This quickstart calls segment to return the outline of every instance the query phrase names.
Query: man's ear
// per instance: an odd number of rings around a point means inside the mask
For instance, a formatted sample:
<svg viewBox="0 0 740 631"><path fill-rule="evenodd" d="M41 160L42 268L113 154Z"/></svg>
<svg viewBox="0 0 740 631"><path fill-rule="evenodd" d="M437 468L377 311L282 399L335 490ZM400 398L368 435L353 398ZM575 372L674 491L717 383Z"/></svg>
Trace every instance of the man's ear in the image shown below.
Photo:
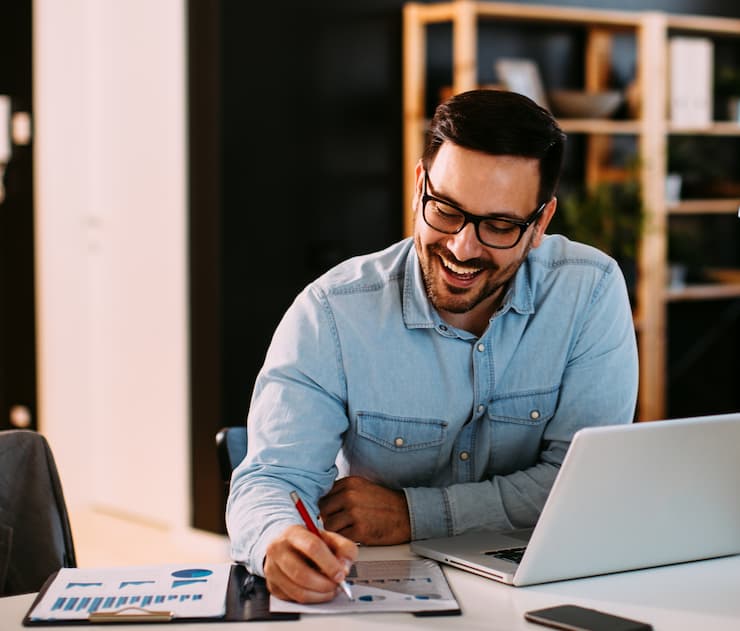
<svg viewBox="0 0 740 631"><path fill-rule="evenodd" d="M557 198L553 196L546 206L542 214L534 226L535 233L532 240L532 248L538 248L555 213L557 205Z"/></svg>
<svg viewBox="0 0 740 631"><path fill-rule="evenodd" d="M415 167L415 178L414 193L412 203L412 207L415 213L421 198L422 192L422 187L423 181L422 181L424 169L421 159L417 163Z"/></svg>

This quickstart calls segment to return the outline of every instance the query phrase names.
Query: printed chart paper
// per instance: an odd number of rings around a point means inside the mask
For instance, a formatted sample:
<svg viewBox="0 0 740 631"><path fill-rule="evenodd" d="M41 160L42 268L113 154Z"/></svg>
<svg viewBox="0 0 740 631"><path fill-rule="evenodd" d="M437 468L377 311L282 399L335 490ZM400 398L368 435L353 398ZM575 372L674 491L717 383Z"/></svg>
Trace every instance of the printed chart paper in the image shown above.
<svg viewBox="0 0 740 631"><path fill-rule="evenodd" d="M175 618L195 617L200 618L225 616L226 596L231 564L175 564L88 569L76 568L62 568L28 617L33 621L68 620L86 620L91 613L125 613L168 612Z"/></svg>
<svg viewBox="0 0 740 631"><path fill-rule="evenodd" d="M459 606L438 563L428 559L376 561L356 561L347 579L354 597L353 602L340 590L331 602L306 605L282 600L274 596L270 596L270 612L328 614L394 612L408 612L458 610Z"/></svg>

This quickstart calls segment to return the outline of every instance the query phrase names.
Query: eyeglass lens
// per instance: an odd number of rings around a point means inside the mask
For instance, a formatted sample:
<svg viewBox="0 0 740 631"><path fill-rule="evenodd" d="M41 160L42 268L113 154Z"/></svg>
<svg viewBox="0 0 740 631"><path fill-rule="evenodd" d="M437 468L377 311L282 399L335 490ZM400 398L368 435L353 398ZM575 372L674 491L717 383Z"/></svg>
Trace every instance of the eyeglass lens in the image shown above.
<svg viewBox="0 0 740 631"><path fill-rule="evenodd" d="M466 220L459 210L439 200L427 198L424 208L424 219L433 229L449 234L453 234L459 232ZM477 226L478 237L484 244L494 247L513 247L518 241L522 232L521 227L501 219L492 218L480 221Z"/></svg>

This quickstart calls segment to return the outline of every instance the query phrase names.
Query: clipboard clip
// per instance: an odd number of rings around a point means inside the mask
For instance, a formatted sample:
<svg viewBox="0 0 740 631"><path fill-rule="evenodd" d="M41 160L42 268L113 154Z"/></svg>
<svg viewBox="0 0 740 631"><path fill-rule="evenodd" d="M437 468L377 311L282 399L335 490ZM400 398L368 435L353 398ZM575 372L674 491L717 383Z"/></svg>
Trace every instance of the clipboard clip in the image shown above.
<svg viewBox="0 0 740 631"><path fill-rule="evenodd" d="M134 622L160 622L171 621L174 616L173 612L164 610L151 610L134 606L129 606L118 610L109 612L94 612L89 614L88 619L91 622L123 622L127 623Z"/></svg>

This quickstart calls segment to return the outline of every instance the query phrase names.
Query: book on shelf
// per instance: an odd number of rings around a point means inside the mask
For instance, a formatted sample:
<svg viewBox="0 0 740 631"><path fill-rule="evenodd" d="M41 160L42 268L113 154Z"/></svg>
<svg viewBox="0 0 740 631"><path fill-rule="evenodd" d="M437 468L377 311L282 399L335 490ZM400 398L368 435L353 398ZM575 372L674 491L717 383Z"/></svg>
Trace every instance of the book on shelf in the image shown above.
<svg viewBox="0 0 740 631"><path fill-rule="evenodd" d="M704 127L711 124L713 117L713 81L714 47L712 40L705 37L696 37L674 36L669 39L669 108L671 124L678 127Z"/></svg>

